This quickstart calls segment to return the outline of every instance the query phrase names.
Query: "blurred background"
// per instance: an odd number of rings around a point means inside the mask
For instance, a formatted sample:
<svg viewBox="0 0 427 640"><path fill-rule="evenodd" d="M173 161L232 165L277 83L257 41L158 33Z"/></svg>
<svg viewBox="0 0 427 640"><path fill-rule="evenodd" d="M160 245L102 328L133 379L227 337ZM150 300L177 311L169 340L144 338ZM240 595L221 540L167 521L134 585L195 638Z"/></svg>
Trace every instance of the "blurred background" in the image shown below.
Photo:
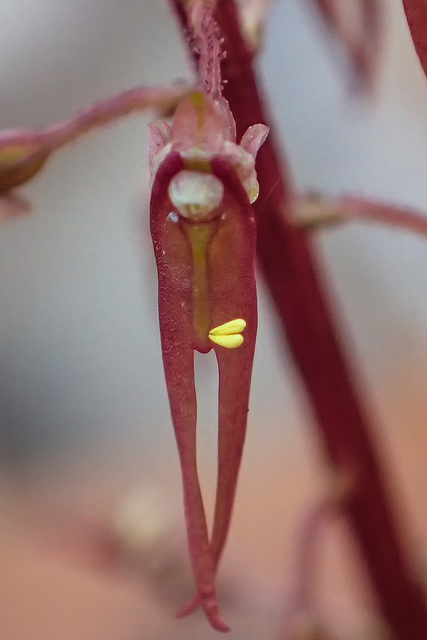
<svg viewBox="0 0 427 640"><path fill-rule="evenodd" d="M175 605L147 591L144 570L138 580L99 569L108 559L109 542L103 537L124 495L138 486L158 492L182 539L180 476L163 375L157 318L156 274L148 227L147 116L133 116L58 153L43 172L24 192L34 205L33 215L2 225L0 238L0 454L4 480L4 563L11 576L0 594L0 609L6 611L7 640L26 638L99 640L215 637L200 616L180 623L171 620ZM427 85L411 43L400 0L388 0L385 8L382 63L374 96L362 100L351 93L348 70L337 46L329 40L309 0L277 0L270 14L259 65L276 125L289 155L299 188L363 195L427 209ZM358 373L402 519L411 521L409 541L421 568L427 536L427 507L424 500L427 402L424 384L427 371L427 247L424 240L376 226L354 224L318 232L316 241L329 277L330 295L344 328L344 341ZM0 127L41 126L61 120L95 100L139 84L158 85L192 77L185 50L166 0L37 0L0 0L1 101ZM254 371L247 445L230 544L223 565L224 580L229 579L229 617L237 638L273 637L293 578L293 549L304 514L323 493L321 452L303 390L279 334L267 294L260 281L260 323ZM335 523L324 541L319 582L320 598L345 637L368 637L370 599L345 532ZM212 501L216 459L216 367L212 357L197 357L200 461L207 500ZM70 555L66 569L51 548L66 548Z"/></svg>

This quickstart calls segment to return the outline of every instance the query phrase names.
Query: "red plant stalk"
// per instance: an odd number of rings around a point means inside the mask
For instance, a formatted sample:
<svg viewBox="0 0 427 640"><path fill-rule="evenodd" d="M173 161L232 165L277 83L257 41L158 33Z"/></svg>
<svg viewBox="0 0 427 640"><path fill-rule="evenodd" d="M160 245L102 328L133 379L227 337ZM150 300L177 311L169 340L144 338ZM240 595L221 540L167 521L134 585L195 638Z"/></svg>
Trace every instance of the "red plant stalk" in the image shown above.
<svg viewBox="0 0 427 640"><path fill-rule="evenodd" d="M343 507L385 620L396 640L411 640L427 638L427 610L424 595L411 570L385 485L382 470L373 445L370 429L354 380L354 375L342 349L326 294L322 270L308 234L297 228L290 214L293 196L291 180L277 150L274 135L269 137L258 156L257 169L261 190L255 209L258 235L257 250L260 264L297 367L305 385L329 462L339 477L350 479L351 489ZM238 140L246 128L255 122L269 122L252 67L252 55L246 46L241 33L235 3L231 0L218 0L216 16L224 41L227 57L223 65L223 78L228 81L223 90L237 122ZM171 0L185 30L186 13L182 0Z"/></svg>
<svg viewBox="0 0 427 640"><path fill-rule="evenodd" d="M427 3L423 0L402 0L404 9L415 47L425 74L427 75Z"/></svg>

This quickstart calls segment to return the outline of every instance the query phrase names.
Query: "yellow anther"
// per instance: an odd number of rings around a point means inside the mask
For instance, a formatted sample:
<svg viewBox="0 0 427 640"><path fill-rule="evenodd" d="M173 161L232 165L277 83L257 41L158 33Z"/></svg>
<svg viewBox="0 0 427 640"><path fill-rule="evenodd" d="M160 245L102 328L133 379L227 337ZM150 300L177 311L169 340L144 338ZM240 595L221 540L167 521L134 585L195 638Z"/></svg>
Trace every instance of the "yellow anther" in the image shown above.
<svg viewBox="0 0 427 640"><path fill-rule="evenodd" d="M210 340L219 345L226 348L233 349L239 347L243 342L243 337L241 334L225 335L213 335L209 334Z"/></svg>
<svg viewBox="0 0 427 640"><path fill-rule="evenodd" d="M210 330L209 335L230 335L242 332L246 327L246 321L243 319L234 319Z"/></svg>
<svg viewBox="0 0 427 640"><path fill-rule="evenodd" d="M242 345L244 339L241 333L246 327L246 321L242 319L235 319L212 329L209 333L210 340L223 347L233 349Z"/></svg>

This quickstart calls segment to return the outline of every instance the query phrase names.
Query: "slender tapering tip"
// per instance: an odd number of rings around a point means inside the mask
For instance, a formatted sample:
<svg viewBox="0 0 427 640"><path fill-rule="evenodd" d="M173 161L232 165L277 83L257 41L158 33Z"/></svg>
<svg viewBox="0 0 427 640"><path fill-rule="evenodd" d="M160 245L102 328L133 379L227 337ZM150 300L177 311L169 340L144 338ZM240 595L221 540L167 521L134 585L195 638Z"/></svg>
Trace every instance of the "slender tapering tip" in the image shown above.
<svg viewBox="0 0 427 640"><path fill-rule="evenodd" d="M175 616L178 619L186 617L195 611L198 605L202 606L207 619L211 627L219 632L224 633L231 631L230 627L223 621L220 615L217 603L210 601L212 602L203 603L197 594L188 604L177 612Z"/></svg>
<svg viewBox="0 0 427 640"><path fill-rule="evenodd" d="M231 631L231 629L219 616L216 620L212 620L208 619L209 622L214 629L219 632L223 633L227 633Z"/></svg>
<svg viewBox="0 0 427 640"><path fill-rule="evenodd" d="M208 621L212 628L219 632L224 633L228 632L232 629L223 621L219 613L218 607L216 604L212 603L205 604L201 603L203 609Z"/></svg>
<svg viewBox="0 0 427 640"><path fill-rule="evenodd" d="M177 611L176 616L174 616L178 619L181 619L186 617L192 614L200 605L200 600L197 594L190 601L189 603Z"/></svg>

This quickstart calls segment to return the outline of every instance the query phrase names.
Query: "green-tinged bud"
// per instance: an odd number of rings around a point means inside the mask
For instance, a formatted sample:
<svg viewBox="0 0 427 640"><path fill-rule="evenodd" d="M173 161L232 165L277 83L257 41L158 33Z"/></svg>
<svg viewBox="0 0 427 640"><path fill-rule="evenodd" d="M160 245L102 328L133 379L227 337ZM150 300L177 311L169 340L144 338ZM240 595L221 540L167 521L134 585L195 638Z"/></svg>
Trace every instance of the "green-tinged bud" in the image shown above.
<svg viewBox="0 0 427 640"><path fill-rule="evenodd" d="M30 142L20 143L16 141L0 146L0 193L7 193L13 189L24 184L36 175L43 166L51 151L46 149L38 142Z"/></svg>

